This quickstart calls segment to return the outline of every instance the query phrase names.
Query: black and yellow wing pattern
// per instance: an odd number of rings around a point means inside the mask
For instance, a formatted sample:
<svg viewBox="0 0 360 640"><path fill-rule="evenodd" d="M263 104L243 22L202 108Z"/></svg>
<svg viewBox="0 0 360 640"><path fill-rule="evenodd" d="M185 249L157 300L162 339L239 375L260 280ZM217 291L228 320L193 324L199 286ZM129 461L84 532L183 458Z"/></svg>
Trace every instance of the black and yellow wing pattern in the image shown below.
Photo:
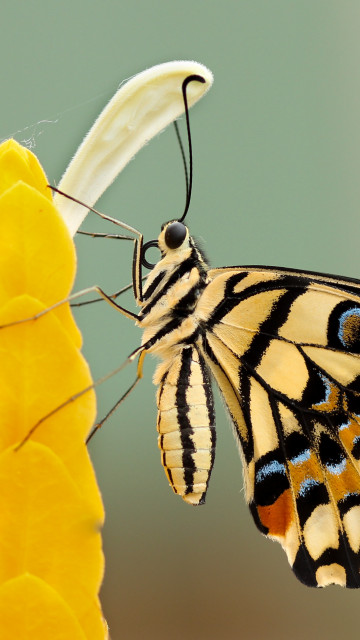
<svg viewBox="0 0 360 640"><path fill-rule="evenodd" d="M332 582L359 588L360 499L360 284L354 281L266 268L216 269L209 274L212 279L198 303L198 311L206 322L206 333L202 341L207 363L219 385L228 408L244 455L244 470L247 499L256 524L261 532L279 541L285 549L294 572L301 581L310 586L323 586Z"/></svg>
<svg viewBox="0 0 360 640"><path fill-rule="evenodd" d="M188 502L196 505L204 502L215 454L215 425L210 374L215 378L230 414L242 456L247 500L256 524L262 533L280 542L297 577L308 586L324 586L333 583L349 587L360 587L360 281L269 267L232 267L209 270L207 264L184 224L174 221L164 225L158 240L162 258L149 274L142 298L137 300L142 307L136 322L144 329L141 351L154 353L162 359L153 380L158 386L158 431L162 460L171 488Z"/></svg>

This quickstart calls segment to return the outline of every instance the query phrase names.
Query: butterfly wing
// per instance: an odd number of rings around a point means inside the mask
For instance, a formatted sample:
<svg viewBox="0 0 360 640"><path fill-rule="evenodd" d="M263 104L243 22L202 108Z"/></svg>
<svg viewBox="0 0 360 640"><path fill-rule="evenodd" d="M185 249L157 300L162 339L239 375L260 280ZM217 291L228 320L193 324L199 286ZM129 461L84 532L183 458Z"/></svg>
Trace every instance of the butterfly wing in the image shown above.
<svg viewBox="0 0 360 640"><path fill-rule="evenodd" d="M323 586L334 583L350 587L360 587L360 349L360 282L317 274L263 267L213 269L209 274L211 280L198 302L196 315L207 329L202 344L203 354L218 383L233 421L244 458L244 471L247 499L256 524L262 533L281 542L297 577L308 586Z"/></svg>

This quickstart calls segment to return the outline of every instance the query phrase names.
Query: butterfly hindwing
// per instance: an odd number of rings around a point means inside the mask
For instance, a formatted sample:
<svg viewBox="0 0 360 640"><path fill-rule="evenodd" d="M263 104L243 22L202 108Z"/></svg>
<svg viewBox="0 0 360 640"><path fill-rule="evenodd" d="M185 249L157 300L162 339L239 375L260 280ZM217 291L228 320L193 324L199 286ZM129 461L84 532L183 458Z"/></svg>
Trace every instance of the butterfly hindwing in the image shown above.
<svg viewBox="0 0 360 640"><path fill-rule="evenodd" d="M360 508L360 288L359 282L314 274L259 267L211 270L209 274L211 280L198 302L196 314L207 327L202 342L203 354L219 385L231 416L244 453L247 500L258 528L281 543L298 578L308 586L324 586L330 582L359 588Z"/></svg>

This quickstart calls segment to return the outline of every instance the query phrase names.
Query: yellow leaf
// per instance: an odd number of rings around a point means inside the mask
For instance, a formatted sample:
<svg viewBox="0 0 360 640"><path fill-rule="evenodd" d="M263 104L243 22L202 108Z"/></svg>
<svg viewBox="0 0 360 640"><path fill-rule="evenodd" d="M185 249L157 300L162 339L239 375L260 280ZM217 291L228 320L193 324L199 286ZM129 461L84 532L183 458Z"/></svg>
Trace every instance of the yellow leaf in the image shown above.
<svg viewBox="0 0 360 640"><path fill-rule="evenodd" d="M34 154L11 138L0 145L0 194L1 194L20 180L40 191L48 200L52 200L52 195L51 190L47 185L48 182L45 174L38 160Z"/></svg>
<svg viewBox="0 0 360 640"><path fill-rule="evenodd" d="M94 421L96 407L93 388L76 398L76 394L92 385L89 367L79 351L81 336L72 317L68 302L48 312L48 307L66 298L72 287L76 267L74 246L62 218L52 203L51 192L46 186L46 177L35 157L12 140L0 146L0 482L0 639L103 640L108 636L98 597L104 567L100 531L104 518L103 507L95 476L84 441ZM39 425L18 450L12 446L22 440L39 421ZM44 310L45 314L35 320L28 319ZM6 326L17 320L23 321L15 326Z"/></svg>
<svg viewBox="0 0 360 640"><path fill-rule="evenodd" d="M37 422L72 396L92 383L88 365L60 324L54 313L49 312L37 320L5 328L0 331L0 425L0 451L20 441ZM95 391L90 390L43 422L35 432L31 438L47 445L64 460L73 479L79 484L85 481L84 492L90 491L89 499L96 502L99 509L101 504L94 476L89 467L89 460L84 441L94 421L96 409ZM43 305L27 296L23 296L14 300L0 310L0 325L11 321L16 318L28 317L43 309Z"/></svg>
<svg viewBox="0 0 360 640"><path fill-rule="evenodd" d="M47 307L67 297L71 289L75 275L76 266L74 246L65 224L53 204L35 189L21 182L15 185L0 196L0 307L11 298L27 293L41 301ZM81 345L81 336L70 314L68 305L62 305L56 309L56 313L73 338L77 345Z"/></svg>
<svg viewBox="0 0 360 640"><path fill-rule="evenodd" d="M0 555L2 559L0 566L0 584L25 573L30 573L40 578L57 591L68 604L79 620L92 606L99 588L103 573L103 559L99 529L101 525L95 512L83 498L68 473L63 463L50 449L38 443L29 442L19 450L8 449L0 455L0 514Z"/></svg>
<svg viewBox="0 0 360 640"><path fill-rule="evenodd" d="M31 575L24 575L0 585L0 640L82 640L93 639L92 635L86 636L74 614L66 603L51 587L41 580Z"/></svg>
<svg viewBox="0 0 360 640"><path fill-rule="evenodd" d="M82 627L85 631L86 637L92 640L106 640L108 637L108 628L106 622L102 616L101 606L98 598L94 598L93 602L90 605L89 609L87 609L79 619Z"/></svg>

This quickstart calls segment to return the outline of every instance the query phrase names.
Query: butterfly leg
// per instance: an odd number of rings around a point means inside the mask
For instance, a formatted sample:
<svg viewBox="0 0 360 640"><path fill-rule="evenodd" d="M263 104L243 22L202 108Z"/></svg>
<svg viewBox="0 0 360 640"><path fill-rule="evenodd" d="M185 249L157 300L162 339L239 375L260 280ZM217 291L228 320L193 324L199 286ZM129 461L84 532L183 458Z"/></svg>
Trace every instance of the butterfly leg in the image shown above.
<svg viewBox="0 0 360 640"><path fill-rule="evenodd" d="M125 368L129 364L139 355L136 380L123 395L120 399L108 413L103 420L95 426L86 441L87 444L95 433L112 414L135 387L137 383L143 376L143 362L147 351L146 344L139 347L129 355L129 356L119 367L80 391L67 399L35 423L15 449L15 451L19 450L31 437L33 434L45 421L58 412L70 403L75 401L84 394L98 386Z"/></svg>
<svg viewBox="0 0 360 640"><path fill-rule="evenodd" d="M143 361L147 351L141 351L139 359L137 369L137 375L134 381L131 385L121 397L102 419L94 426L86 441L87 445L89 442L95 434L117 409L132 391L143 376Z"/></svg>
<svg viewBox="0 0 360 640"><path fill-rule="evenodd" d="M104 299L102 297L94 299L76 303L72 303L70 304L71 308L76 307L80 307L84 306L98 302L100 302ZM116 299L118 297L122 294L129 290L133 287L132 283L131 283L123 287L109 296L112 300ZM145 280L147 276L143 276L141 281Z"/></svg>
<svg viewBox="0 0 360 640"><path fill-rule="evenodd" d="M138 303L142 301L142 277L141 264L143 240L143 236L139 231L123 222L100 212L92 207L89 207L75 197L71 196L52 186L48 185L52 190L61 195L83 206L85 206L99 217L120 227L129 232L134 234L136 238L131 238L134 242L134 249L132 266L133 282L133 289L135 298Z"/></svg>
<svg viewBox="0 0 360 640"><path fill-rule="evenodd" d="M62 305L67 303L89 293L94 292L98 293L106 302L130 319L137 320L138 316L115 302L112 297L106 294L99 286L95 285L75 293L60 301L52 305L32 316L13 321L0 326L0 330L6 328L31 321L35 321L46 314Z"/></svg>

